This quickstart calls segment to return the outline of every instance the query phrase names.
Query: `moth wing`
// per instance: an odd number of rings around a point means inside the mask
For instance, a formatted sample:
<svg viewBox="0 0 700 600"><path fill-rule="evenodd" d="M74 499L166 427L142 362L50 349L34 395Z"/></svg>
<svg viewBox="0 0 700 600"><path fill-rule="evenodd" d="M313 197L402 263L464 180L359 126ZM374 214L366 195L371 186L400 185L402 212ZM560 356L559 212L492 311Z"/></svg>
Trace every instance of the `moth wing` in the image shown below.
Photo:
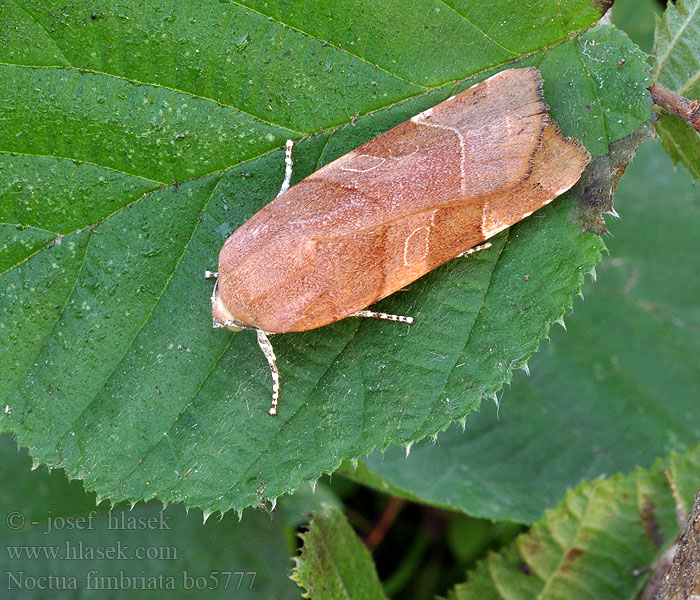
<svg viewBox="0 0 700 600"><path fill-rule="evenodd" d="M227 240L219 256L220 288L225 305L239 320L271 332L300 331L323 326L374 303L453 257L534 211L574 184L589 157L581 146L563 138L556 125L550 124L541 91L541 77L536 69L507 70L416 116L315 172L262 209ZM548 167L551 161L559 166L553 171Z"/></svg>
<svg viewBox="0 0 700 600"><path fill-rule="evenodd" d="M318 198L308 207L314 214L314 229L323 228L325 216L332 215L333 233L344 233L350 228L362 229L380 224L388 215L399 216L432 209L447 204L472 200L478 203L480 197L516 186L530 174L533 155L540 144L544 128L548 121L547 106L542 97L542 81L538 69L528 68L504 71L419 114L325 166L297 185L307 198ZM355 194L352 202L333 193L318 193L316 185L321 181L327 190L347 189Z"/></svg>

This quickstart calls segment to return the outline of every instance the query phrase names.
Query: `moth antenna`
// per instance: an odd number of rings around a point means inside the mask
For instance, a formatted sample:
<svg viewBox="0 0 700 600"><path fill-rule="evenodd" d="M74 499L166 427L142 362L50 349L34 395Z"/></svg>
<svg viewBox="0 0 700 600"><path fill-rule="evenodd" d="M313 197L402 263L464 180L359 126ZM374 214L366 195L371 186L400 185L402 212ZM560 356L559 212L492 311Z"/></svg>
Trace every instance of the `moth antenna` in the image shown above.
<svg viewBox="0 0 700 600"><path fill-rule="evenodd" d="M415 318L411 317L389 314L381 312L377 312L366 310L362 310L354 313L348 316L353 317L374 318L412 324L414 323L414 319Z"/></svg>
<svg viewBox="0 0 700 600"><path fill-rule="evenodd" d="M279 382L279 373L274 352L270 341L265 332L260 329L256 329L258 343L269 364L272 378L272 391L273 389L271 406L269 413L272 417L277 415L279 400L279 391L280 387Z"/></svg>
<svg viewBox="0 0 700 600"><path fill-rule="evenodd" d="M214 285L212 291L211 300L212 304L212 308L215 305L217 292L218 280L218 274L217 272ZM207 271L206 273L211 273Z"/></svg>
<svg viewBox="0 0 700 600"><path fill-rule="evenodd" d="M211 297L212 309L213 309L216 303L218 280L218 272L208 271L208 269L205 273L205 278L209 279L214 277L215 281L213 288ZM214 317L212 317L212 324L213 328L223 328L227 326L227 323L223 323Z"/></svg>
<svg viewBox="0 0 700 600"><path fill-rule="evenodd" d="M292 154L293 140L286 140L285 165L285 176L280 190L277 196L279 196L285 192L289 189L292 175L293 162L292 158Z"/></svg>
<svg viewBox="0 0 700 600"><path fill-rule="evenodd" d="M489 242L485 242L487 243L480 244L461 253L456 257L464 257L477 252L491 248L492 244Z"/></svg>

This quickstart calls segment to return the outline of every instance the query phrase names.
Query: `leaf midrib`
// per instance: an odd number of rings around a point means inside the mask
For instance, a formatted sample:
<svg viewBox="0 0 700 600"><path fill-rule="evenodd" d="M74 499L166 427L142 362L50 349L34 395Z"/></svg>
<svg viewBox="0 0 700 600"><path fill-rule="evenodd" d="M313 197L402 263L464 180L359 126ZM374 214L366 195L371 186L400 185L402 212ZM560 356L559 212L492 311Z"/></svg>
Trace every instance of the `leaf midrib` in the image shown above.
<svg viewBox="0 0 700 600"><path fill-rule="evenodd" d="M114 79L117 79L136 86L145 86L185 95L189 97L213 103L220 107L227 108L239 113L245 115L254 120L274 128L280 129L298 136L307 135L312 132L301 132L290 128L267 120L257 115L246 111L239 107L205 96L189 91L176 88L159 83L143 81L135 78L84 67L75 67L71 65L29 65L13 63L8 63L0 61L0 66L10 68L40 70L52 70L75 71L81 74L92 74Z"/></svg>

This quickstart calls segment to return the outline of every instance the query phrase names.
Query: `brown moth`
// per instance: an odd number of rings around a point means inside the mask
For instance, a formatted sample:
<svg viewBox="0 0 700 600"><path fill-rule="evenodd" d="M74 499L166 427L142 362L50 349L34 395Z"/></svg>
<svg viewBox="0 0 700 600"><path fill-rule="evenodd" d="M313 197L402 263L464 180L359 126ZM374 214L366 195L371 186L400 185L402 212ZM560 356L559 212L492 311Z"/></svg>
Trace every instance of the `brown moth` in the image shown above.
<svg viewBox="0 0 700 600"><path fill-rule="evenodd" d="M524 218L575 185L591 156L575 138L564 138L543 100L541 75L536 68L507 69L417 115L327 165L287 190L291 172L291 141L287 145L287 171L281 194L228 237L220 252L218 278L212 298L214 327L256 330L260 346L268 360L273 378L272 416L278 412L279 379L274 354L266 334L311 330L350 316L369 316L411 323L411 318L362 310Z"/></svg>

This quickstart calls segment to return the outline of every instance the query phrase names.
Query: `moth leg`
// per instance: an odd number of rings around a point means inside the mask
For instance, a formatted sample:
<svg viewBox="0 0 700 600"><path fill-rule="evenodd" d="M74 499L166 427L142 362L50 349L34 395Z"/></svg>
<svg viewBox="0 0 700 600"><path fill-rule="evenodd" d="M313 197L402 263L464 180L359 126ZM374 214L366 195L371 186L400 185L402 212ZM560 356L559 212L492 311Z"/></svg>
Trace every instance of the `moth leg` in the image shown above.
<svg viewBox="0 0 700 600"><path fill-rule="evenodd" d="M292 154L293 140L286 140L285 167L285 176L280 190L277 196L279 196L285 192L289 189L292 175L292 166L293 168Z"/></svg>
<svg viewBox="0 0 700 600"><path fill-rule="evenodd" d="M374 318L393 321L401 322L409 324L414 324L414 318L405 316L394 315L381 312L377 312L366 310L360 310L348 316L353 317L359 317Z"/></svg>
<svg viewBox="0 0 700 600"><path fill-rule="evenodd" d="M258 343L269 364L273 382L272 389L273 390L271 407L269 411L270 415L275 416L277 415L279 400L279 391L280 387L279 382L279 373L274 352L270 341L265 332L260 329L256 329Z"/></svg>
<svg viewBox="0 0 700 600"><path fill-rule="evenodd" d="M464 257L492 247L492 244L489 242L488 242L475 246L457 255L457 257Z"/></svg>

